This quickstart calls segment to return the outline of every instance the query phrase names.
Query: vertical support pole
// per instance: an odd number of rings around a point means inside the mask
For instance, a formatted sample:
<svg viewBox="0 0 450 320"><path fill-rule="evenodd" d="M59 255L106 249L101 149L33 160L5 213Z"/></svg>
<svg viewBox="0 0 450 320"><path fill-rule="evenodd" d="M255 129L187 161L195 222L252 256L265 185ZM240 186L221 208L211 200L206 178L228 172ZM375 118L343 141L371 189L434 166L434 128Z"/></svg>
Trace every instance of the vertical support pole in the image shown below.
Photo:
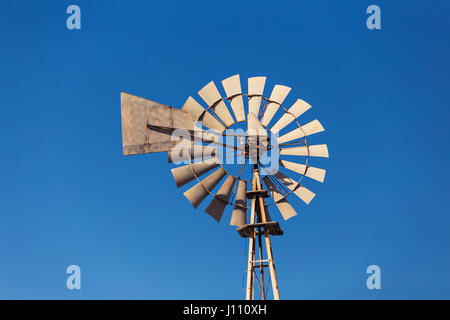
<svg viewBox="0 0 450 320"><path fill-rule="evenodd" d="M275 300L280 300L277 276L274 262L273 257L270 237L269 230L264 227L265 244L266 246L268 263L271 277L273 295ZM264 203L264 199L261 197L259 197L259 206L261 214L262 221L263 223L267 222L266 219L266 215ZM259 174L256 174L256 185L259 191L261 190L261 186Z"/></svg>
<svg viewBox="0 0 450 320"><path fill-rule="evenodd" d="M259 250L260 270L260 279L261 299L265 301L265 294L264 275L264 270L262 244L262 238L261 233L262 235L262 229L260 226L258 229L258 246ZM259 205L258 203L256 204L259 210L257 210L258 216L258 222L261 222L261 210L259 209Z"/></svg>
<svg viewBox="0 0 450 320"><path fill-rule="evenodd" d="M253 266L255 258L255 230L253 230L249 238L248 264L247 273L246 300L254 300L254 279ZM251 199L251 207L250 224L254 224L256 216L256 198ZM256 180L255 175L253 175L252 184L252 189L254 190L256 184Z"/></svg>

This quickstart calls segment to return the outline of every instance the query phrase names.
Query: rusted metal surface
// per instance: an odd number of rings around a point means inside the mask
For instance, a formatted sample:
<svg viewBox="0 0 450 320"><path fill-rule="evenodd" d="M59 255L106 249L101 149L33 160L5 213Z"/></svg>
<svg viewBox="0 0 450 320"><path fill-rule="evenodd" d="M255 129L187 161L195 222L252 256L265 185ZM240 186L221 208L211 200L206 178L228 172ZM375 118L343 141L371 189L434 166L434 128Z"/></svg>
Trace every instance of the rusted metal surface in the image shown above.
<svg viewBox="0 0 450 320"><path fill-rule="evenodd" d="M181 110L156 102L122 92L121 97L122 130L123 146L123 155L129 155L168 151L173 145L170 134L164 133L149 129L147 125L184 129L190 130L194 130L194 122L189 114Z"/></svg>

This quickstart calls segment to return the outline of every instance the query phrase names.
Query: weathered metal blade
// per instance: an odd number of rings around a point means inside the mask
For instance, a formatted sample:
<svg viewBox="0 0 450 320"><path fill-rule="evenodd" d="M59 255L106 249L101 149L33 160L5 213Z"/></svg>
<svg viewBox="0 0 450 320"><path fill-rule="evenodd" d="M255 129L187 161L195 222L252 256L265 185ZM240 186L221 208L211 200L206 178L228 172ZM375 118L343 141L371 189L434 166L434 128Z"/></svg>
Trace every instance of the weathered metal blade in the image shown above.
<svg viewBox="0 0 450 320"><path fill-rule="evenodd" d="M278 138L277 141L279 144L284 143L295 140L297 139L324 131L324 129L318 120L314 120Z"/></svg>
<svg viewBox="0 0 450 320"><path fill-rule="evenodd" d="M312 199L314 198L315 194L305 187L299 185L299 183L292 179L288 177L279 171L275 174L275 175L283 184L301 199L307 204L309 204Z"/></svg>
<svg viewBox="0 0 450 320"><path fill-rule="evenodd" d="M309 104L304 101L300 99L298 99L291 107L275 124L270 130L274 133L278 132L284 128L301 115L306 111L312 107Z"/></svg>
<svg viewBox="0 0 450 320"><path fill-rule="evenodd" d="M216 86L213 81L212 81L202 88L198 93L206 103L210 106L225 125L227 127L231 126L235 122L232 116L224 102L223 103L222 98Z"/></svg>
<svg viewBox="0 0 450 320"><path fill-rule="evenodd" d="M180 187L193 180L197 177L201 176L207 172L219 166L220 163L218 158L212 158L214 159L209 159L201 162L190 164L183 166L171 169L172 174L176 183L177 187Z"/></svg>
<svg viewBox="0 0 450 320"><path fill-rule="evenodd" d="M268 176L264 176L263 180L267 187L270 194L274 200L275 203L280 212L285 220L286 220L298 214L296 212L293 208L289 203L286 198L283 198L283 196L273 183L269 178Z"/></svg>
<svg viewBox="0 0 450 320"><path fill-rule="evenodd" d="M221 81L228 98L230 98L230 104L236 118L237 122L246 121L245 116L242 94L240 79L239 75L235 75Z"/></svg>
<svg viewBox="0 0 450 320"><path fill-rule="evenodd" d="M323 183L325 178L326 170L319 168L313 167L309 167L309 165L306 172L306 176L315 180Z"/></svg>
<svg viewBox="0 0 450 320"><path fill-rule="evenodd" d="M226 171L220 166L218 169L205 178L200 182L192 187L184 193L184 195L196 209L200 204L208 195L226 174Z"/></svg>
<svg viewBox="0 0 450 320"><path fill-rule="evenodd" d="M232 175L228 175L228 176L218 191L214 198L210 203L206 209L205 212L214 218L218 222L220 222L222 216L227 204L227 202L236 180Z"/></svg>
<svg viewBox="0 0 450 320"><path fill-rule="evenodd" d="M281 148L280 151L280 155L290 155L307 156L324 157L328 158L329 157L327 147L324 143L320 145L311 145L307 147L305 146L297 147L285 148Z"/></svg>
<svg viewBox="0 0 450 320"><path fill-rule="evenodd" d="M292 162L284 160L280 160L280 165L284 167L285 168L298 173L306 176L320 182L323 182L325 177L326 170L318 168L307 166L303 164L297 163Z"/></svg>
<svg viewBox="0 0 450 320"><path fill-rule="evenodd" d="M165 133L149 129L148 125L167 128L192 130L194 127L194 122L190 115L183 111L160 103L149 100L126 93L121 92L121 109L123 148L123 155L129 155L168 151L173 145L170 134Z"/></svg>
<svg viewBox="0 0 450 320"><path fill-rule="evenodd" d="M246 194L247 188L247 184L245 180L240 180L239 182L237 191L236 196L235 204L230 223L230 225L232 225L240 227L246 224L247 206L247 199Z"/></svg>
<svg viewBox="0 0 450 320"><path fill-rule="evenodd" d="M266 79L266 77L252 77L248 79L248 87L249 103L248 101L249 107L249 113L252 113L258 117L259 112ZM252 97L251 98L252 95L257 95Z"/></svg>
<svg viewBox="0 0 450 320"><path fill-rule="evenodd" d="M267 127L270 122L278 109L279 109L279 105L282 104L285 99L289 93L291 89L289 87L281 85L275 85L270 97L269 100L274 102L272 102L268 103L264 114L261 121L262 125L266 126Z"/></svg>
<svg viewBox="0 0 450 320"><path fill-rule="evenodd" d="M221 133L225 130L225 127L215 118L208 112L193 98L189 97L183 106L182 110L190 114L194 121L201 121L202 125L210 129L215 130Z"/></svg>

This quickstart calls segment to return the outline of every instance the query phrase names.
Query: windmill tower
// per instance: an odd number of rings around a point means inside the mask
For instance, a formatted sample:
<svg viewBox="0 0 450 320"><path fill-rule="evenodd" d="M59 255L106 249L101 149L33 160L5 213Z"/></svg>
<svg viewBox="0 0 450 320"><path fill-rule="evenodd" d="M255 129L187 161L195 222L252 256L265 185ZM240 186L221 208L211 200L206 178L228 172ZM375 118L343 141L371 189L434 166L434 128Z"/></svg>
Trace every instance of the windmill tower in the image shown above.
<svg viewBox="0 0 450 320"><path fill-rule="evenodd" d="M272 220L268 208L275 205L285 220L298 215L287 199L292 193L308 204L316 195L301 183L304 176L323 183L326 171L309 165L309 157L328 157L327 145L309 145L307 139L311 135L325 131L317 119L300 126L298 118L312 106L299 98L287 109L282 105L291 89L281 85L275 85L269 97L264 97L265 77L253 77L248 79L248 94L242 93L239 74L221 81L226 97L224 99L212 80L198 92L205 105L190 96L180 110L126 93L121 94L123 153L128 155L168 151L168 161L180 165L171 170L178 189L193 183L183 194L196 209L210 195L212 199L204 211L220 223L228 204L232 209L230 224L236 227L240 236L248 239L248 258L246 276L246 300L254 300L257 296L266 300L269 285L266 277L269 276L274 300L280 299L277 277L270 237L284 234L277 222ZM283 160L282 157L292 157L295 161ZM272 198L272 203L266 203L267 198Z"/></svg>

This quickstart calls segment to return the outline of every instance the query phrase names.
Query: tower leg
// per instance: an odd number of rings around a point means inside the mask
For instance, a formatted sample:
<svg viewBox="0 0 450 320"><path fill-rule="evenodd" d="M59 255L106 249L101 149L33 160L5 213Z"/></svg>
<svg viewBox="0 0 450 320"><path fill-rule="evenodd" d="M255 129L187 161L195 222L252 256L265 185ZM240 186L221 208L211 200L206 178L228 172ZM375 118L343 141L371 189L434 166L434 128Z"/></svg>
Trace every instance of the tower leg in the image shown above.
<svg viewBox="0 0 450 320"><path fill-rule="evenodd" d="M272 288L274 299L275 300L280 300L280 296L279 292L277 275L276 273L275 264L273 258L270 236L267 229L265 231L265 241L267 253L268 262L271 278Z"/></svg>
<svg viewBox="0 0 450 320"><path fill-rule="evenodd" d="M246 300L254 300L254 271L255 249L255 230L252 231L249 237L248 265L247 270L247 279L246 296ZM256 198L251 199L251 207L250 224L254 224L256 219ZM252 185L255 185L256 181L254 176L253 178Z"/></svg>
<svg viewBox="0 0 450 320"><path fill-rule="evenodd" d="M246 300L253 300L254 298L254 284L253 263L255 254L255 250L254 237L249 237L249 245L248 260L247 277L246 296Z"/></svg>
<svg viewBox="0 0 450 320"><path fill-rule="evenodd" d="M246 300L254 300L255 268L259 266L255 264L259 262L260 274L260 279L261 299L265 300L264 267L268 267L270 274L274 300L279 300L280 298L277 276L273 256L269 229L264 227L252 228L249 237L248 265L247 270ZM249 223L250 225L261 222L266 224L267 220L266 209L263 196L260 194L256 194L251 201L251 214ZM262 191L258 170L256 167L253 172L252 191ZM267 259L263 259L262 250L262 235L264 235L265 244L267 253ZM255 252L256 240L258 240L259 256L259 260L256 260ZM265 261L267 261L267 265L263 265Z"/></svg>
<svg viewBox="0 0 450 320"><path fill-rule="evenodd" d="M262 238L261 234L262 228L258 228L258 243L259 251L260 267L260 283L261 299L264 300L265 300L265 294L264 275L264 265L262 261L263 259L262 242Z"/></svg>

